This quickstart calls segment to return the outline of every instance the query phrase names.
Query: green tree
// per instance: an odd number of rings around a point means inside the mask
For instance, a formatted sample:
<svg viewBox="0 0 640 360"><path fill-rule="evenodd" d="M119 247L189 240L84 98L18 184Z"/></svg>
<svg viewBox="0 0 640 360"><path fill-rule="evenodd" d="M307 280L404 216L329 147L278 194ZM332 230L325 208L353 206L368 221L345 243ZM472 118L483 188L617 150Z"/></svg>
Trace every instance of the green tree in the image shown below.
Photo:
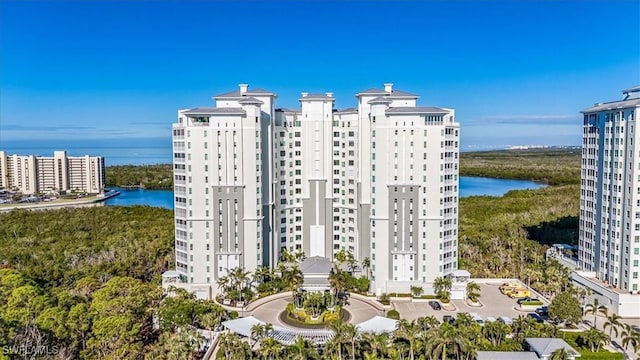
<svg viewBox="0 0 640 360"><path fill-rule="evenodd" d="M578 323L582 317L582 314L579 301L571 292L564 292L557 295L552 301L548 307L549 317L560 322L567 322Z"/></svg>
<svg viewBox="0 0 640 360"><path fill-rule="evenodd" d="M371 259L369 257L365 257L362 261L362 267L364 271L365 269L365 273L367 280L370 278L371 263Z"/></svg>
<svg viewBox="0 0 640 360"><path fill-rule="evenodd" d="M607 316L607 321L604 323L603 328L606 331L607 328L609 328L609 337L612 337L612 333L616 333L615 334L617 338L619 332L619 328L623 327L623 325L622 320L621 322L622 317L614 313L612 314Z"/></svg>
<svg viewBox="0 0 640 360"><path fill-rule="evenodd" d="M434 287L436 295L443 303L448 303L450 298L450 293L452 284L451 279L443 277L438 277L434 279Z"/></svg>
<svg viewBox="0 0 640 360"><path fill-rule="evenodd" d="M422 294L424 290L423 289L421 286L411 286L410 288L411 292L414 297L420 297Z"/></svg>
<svg viewBox="0 0 640 360"><path fill-rule="evenodd" d="M481 295L481 289L479 285L475 282L471 281L467 283L466 287L466 291L467 297L470 301L474 303L477 302Z"/></svg>
<svg viewBox="0 0 640 360"><path fill-rule="evenodd" d="M486 322L482 329L482 334L484 338L491 342L491 344L495 347L501 344L502 340L503 340L511 333L511 329L509 325L503 323L498 321L492 321L490 322Z"/></svg>
<svg viewBox="0 0 640 360"><path fill-rule="evenodd" d="M640 333L636 332L629 324L623 323L623 329L621 333L622 342L622 346L627 350L630 344L634 350L640 346Z"/></svg>
<svg viewBox="0 0 640 360"><path fill-rule="evenodd" d="M365 332L361 334L361 338L363 345L369 349L369 351L365 353L372 357L372 359L376 359L385 358L386 351L389 341L389 333L383 333Z"/></svg>
<svg viewBox="0 0 640 360"><path fill-rule="evenodd" d="M552 360L568 360L570 359L569 354L565 348L560 348L554 351L553 351L549 359Z"/></svg>
<svg viewBox="0 0 640 360"><path fill-rule="evenodd" d="M342 349L343 343L347 340L346 329L346 324L342 322L342 317L338 317L335 321L329 323L328 328L334 332L334 336L331 340L331 342L337 351L338 358L343 360L342 353Z"/></svg>
<svg viewBox="0 0 640 360"><path fill-rule="evenodd" d="M101 358L117 358L129 354L142 354L143 340L148 337L152 327L152 308L157 305L162 291L159 288L146 284L139 280L125 277L113 277L103 287L95 292L90 307L93 319L92 328L92 337L87 340L87 350L100 355Z"/></svg>
<svg viewBox="0 0 640 360"><path fill-rule="evenodd" d="M285 270L282 277L284 282L286 285L288 290L292 292L292 297L295 297L295 294L299 288L303 283L304 279L303 275L297 265L295 265Z"/></svg>
<svg viewBox="0 0 640 360"><path fill-rule="evenodd" d="M599 303L599 299L598 298L594 298L592 303L586 305L585 310L585 315L593 314L594 316L593 326L595 329L596 325L598 313L606 316L608 314L608 310L606 306Z"/></svg>
<svg viewBox="0 0 640 360"><path fill-rule="evenodd" d="M297 360L318 359L319 355L315 345L302 337L303 336L297 336L295 343L287 348L287 351L292 359Z"/></svg>
<svg viewBox="0 0 640 360"><path fill-rule="evenodd" d="M610 342L610 337L603 332L594 328L592 328L580 335L580 341L590 347L591 351L595 352L599 351L600 347Z"/></svg>
<svg viewBox="0 0 640 360"><path fill-rule="evenodd" d="M397 329L395 331L393 336L404 339L409 343L409 359L414 360L414 351L419 334L421 330L420 326L414 320L410 322L406 320L402 319L398 323Z"/></svg>
<svg viewBox="0 0 640 360"><path fill-rule="evenodd" d="M285 348L277 341L271 337L267 337L261 340L260 347L260 352L265 359L269 359L271 360L278 359Z"/></svg>

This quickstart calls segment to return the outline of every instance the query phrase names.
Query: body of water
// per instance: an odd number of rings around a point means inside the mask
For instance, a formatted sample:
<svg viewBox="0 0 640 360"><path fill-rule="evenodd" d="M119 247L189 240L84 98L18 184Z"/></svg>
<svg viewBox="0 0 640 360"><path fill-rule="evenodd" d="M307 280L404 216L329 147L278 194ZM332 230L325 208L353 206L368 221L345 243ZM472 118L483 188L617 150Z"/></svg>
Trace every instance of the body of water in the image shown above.
<svg viewBox="0 0 640 360"><path fill-rule="evenodd" d="M512 190L536 189L547 186L546 185L526 180L515 180L480 177L460 177L459 182L459 196L464 197L484 195L493 196L501 196Z"/></svg>
<svg viewBox="0 0 640 360"><path fill-rule="evenodd" d="M174 200L173 191L169 190L151 190L135 189L129 190L116 187L109 188L120 192L121 194L105 201L106 205L126 206L139 205L146 205L154 207L161 207L173 209L174 205Z"/></svg>
<svg viewBox="0 0 640 360"><path fill-rule="evenodd" d="M501 196L512 190L535 189L543 187L546 185L524 180L510 180L479 177L460 177L460 197L476 196L480 195ZM106 201L106 205L118 205L122 206L143 205L173 209L173 191L167 190L143 190L141 189L129 190L118 188L111 188L120 191L120 195Z"/></svg>

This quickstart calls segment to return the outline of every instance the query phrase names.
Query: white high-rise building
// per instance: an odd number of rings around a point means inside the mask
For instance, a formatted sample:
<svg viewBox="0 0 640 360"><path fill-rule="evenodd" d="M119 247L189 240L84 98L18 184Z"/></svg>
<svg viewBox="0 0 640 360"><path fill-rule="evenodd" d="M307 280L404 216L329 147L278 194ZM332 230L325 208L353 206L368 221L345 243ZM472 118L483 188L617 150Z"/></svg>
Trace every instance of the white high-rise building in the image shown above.
<svg viewBox="0 0 640 360"><path fill-rule="evenodd" d="M457 269L457 228L459 129L452 109L416 106L418 96L393 89L392 84L385 84L384 89L370 89L357 94L357 108L335 110L333 93L316 94L302 93L299 109L275 109L275 94L262 90L249 90L247 85L240 85L240 90L214 97L217 107L181 110L173 127L174 152L176 237L176 271L165 275L165 280L184 283L200 297L208 297L217 292L216 280L233 267L240 266L251 272L258 265L275 265L281 249L303 251L305 255L332 258L340 250L350 251L359 262L368 257L371 261L372 289L377 292L409 292L410 286L426 284Z"/></svg>
<svg viewBox="0 0 640 360"><path fill-rule="evenodd" d="M7 155L5 151L0 151L0 188L6 188L12 190L17 190L25 194L48 193L63 193L70 191L93 193L100 193L104 191L105 181L105 162L103 157L90 155L69 157L65 151L54 151L54 157L27 155Z"/></svg>
<svg viewBox="0 0 640 360"><path fill-rule="evenodd" d="M605 283L626 291L637 293L640 283L639 275L640 271L640 131L637 127L636 121L640 115L640 86L623 91L624 98L618 101L598 103L584 111L582 154L579 239L579 265L585 271L595 273L596 277Z"/></svg>

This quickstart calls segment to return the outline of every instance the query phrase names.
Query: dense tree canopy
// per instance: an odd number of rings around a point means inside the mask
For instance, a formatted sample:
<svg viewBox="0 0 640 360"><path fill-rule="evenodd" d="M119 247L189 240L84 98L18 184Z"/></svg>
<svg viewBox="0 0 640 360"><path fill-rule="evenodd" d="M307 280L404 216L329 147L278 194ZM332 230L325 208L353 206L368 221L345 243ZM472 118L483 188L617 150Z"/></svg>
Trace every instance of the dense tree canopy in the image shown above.
<svg viewBox="0 0 640 360"><path fill-rule="evenodd" d="M159 164L157 165L128 165L110 166L106 168L106 186L140 186L147 189L173 189L173 169L171 164Z"/></svg>
<svg viewBox="0 0 640 360"><path fill-rule="evenodd" d="M137 206L133 207L102 207L67 209L48 211L14 211L0 216L0 347L27 344L55 350L61 358L108 359L127 359L142 358L146 354L156 354L161 358L173 353L180 353L179 359L199 351L198 346L190 346L194 338L187 336L192 326L210 327L218 325L226 313L216 304L193 299L189 296L180 296L161 303L160 274L171 266L173 255L173 213L165 209ZM154 328L154 316L158 317L161 328Z"/></svg>

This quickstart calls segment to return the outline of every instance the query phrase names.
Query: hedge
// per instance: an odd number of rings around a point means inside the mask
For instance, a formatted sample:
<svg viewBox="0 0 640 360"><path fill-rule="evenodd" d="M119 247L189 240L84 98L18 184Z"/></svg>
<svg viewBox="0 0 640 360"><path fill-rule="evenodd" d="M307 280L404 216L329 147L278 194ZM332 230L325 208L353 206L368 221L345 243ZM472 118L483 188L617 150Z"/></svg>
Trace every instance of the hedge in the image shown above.
<svg viewBox="0 0 640 360"><path fill-rule="evenodd" d="M394 309L388 311L386 316L391 319L398 320L399 320L400 316L398 311Z"/></svg>

